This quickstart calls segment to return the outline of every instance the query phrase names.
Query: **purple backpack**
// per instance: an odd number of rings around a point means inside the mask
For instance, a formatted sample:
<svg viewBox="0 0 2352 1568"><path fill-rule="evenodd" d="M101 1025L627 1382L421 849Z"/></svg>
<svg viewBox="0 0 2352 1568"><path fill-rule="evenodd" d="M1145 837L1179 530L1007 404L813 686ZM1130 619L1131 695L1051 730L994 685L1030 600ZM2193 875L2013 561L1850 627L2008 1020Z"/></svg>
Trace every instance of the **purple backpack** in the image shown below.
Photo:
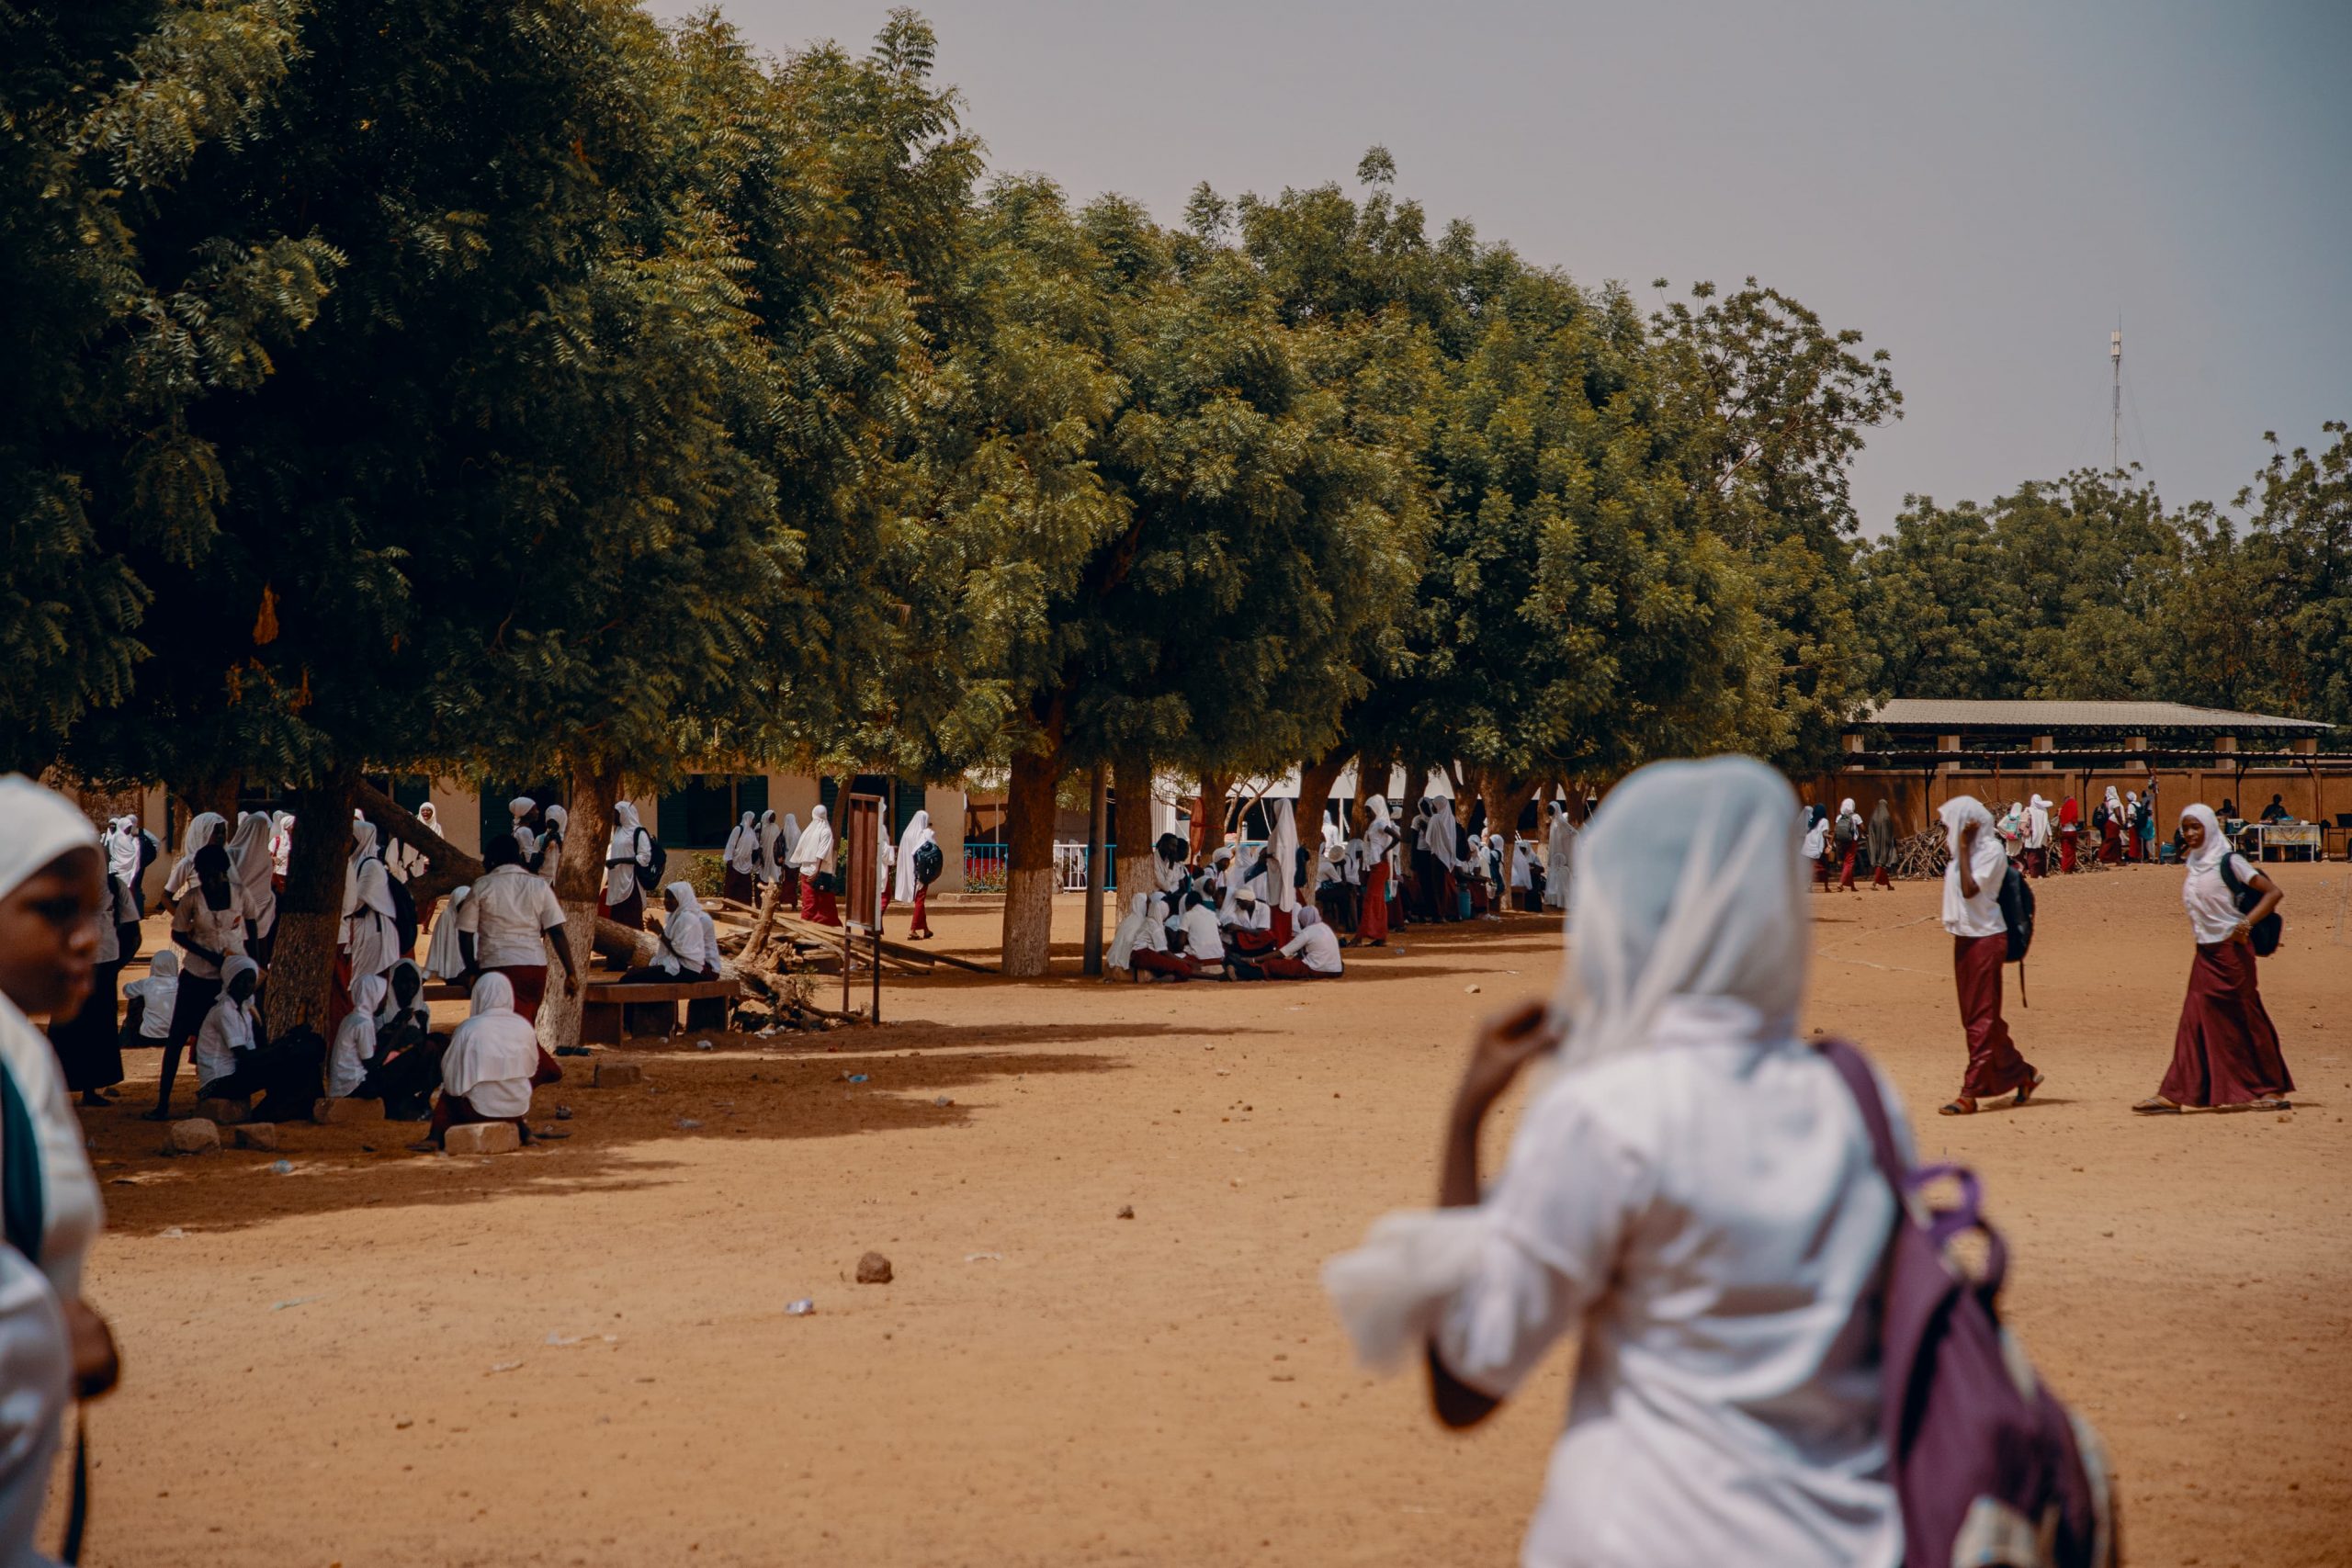
<svg viewBox="0 0 2352 1568"><path fill-rule="evenodd" d="M1883 1349L1883 1428L1904 1527L1905 1568L2110 1568L2120 1558L2106 1454L2097 1436L2041 1383L2019 1344L2000 1325L1996 1306L2007 1263L1999 1235L1980 1218L1981 1186L1973 1171L1954 1165L1905 1169L1874 1077L1862 1054L1846 1042L1822 1043L1861 1111L1879 1166L1896 1195L1898 1214L1887 1259L1882 1334ZM1947 1257L1947 1245L1970 1229L1982 1232L1990 1249L1981 1279L1973 1278ZM1930 1211L1923 1189L1949 1176L1962 1190L1957 1207Z"/></svg>

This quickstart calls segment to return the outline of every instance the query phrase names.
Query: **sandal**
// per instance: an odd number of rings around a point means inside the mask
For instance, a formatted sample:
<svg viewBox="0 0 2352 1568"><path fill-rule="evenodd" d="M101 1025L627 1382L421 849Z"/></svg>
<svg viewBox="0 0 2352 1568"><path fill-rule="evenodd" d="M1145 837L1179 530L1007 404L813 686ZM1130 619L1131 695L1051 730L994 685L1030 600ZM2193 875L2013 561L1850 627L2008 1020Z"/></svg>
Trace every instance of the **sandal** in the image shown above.
<svg viewBox="0 0 2352 1568"><path fill-rule="evenodd" d="M2145 1115L2176 1114L2181 1113L2182 1107L2159 1096L2154 1096L2134 1104L2131 1108L2133 1112Z"/></svg>
<svg viewBox="0 0 2352 1568"><path fill-rule="evenodd" d="M1976 1113L1978 1108L1975 1100L1962 1096L1947 1102L1939 1108L1939 1114L1951 1116L1970 1115Z"/></svg>
<svg viewBox="0 0 2352 1568"><path fill-rule="evenodd" d="M2045 1081L2045 1076L2037 1071L2030 1082L2021 1087L2015 1092L2012 1108L2023 1107L2028 1104L2032 1095Z"/></svg>

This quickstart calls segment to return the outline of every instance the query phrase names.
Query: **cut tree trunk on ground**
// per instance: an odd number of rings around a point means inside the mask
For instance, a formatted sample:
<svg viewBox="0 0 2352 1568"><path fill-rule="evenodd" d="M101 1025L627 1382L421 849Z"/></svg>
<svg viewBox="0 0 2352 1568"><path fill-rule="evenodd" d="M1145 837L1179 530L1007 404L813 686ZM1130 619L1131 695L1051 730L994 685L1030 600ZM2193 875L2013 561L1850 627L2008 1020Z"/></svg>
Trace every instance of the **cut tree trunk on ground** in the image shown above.
<svg viewBox="0 0 2352 1568"><path fill-rule="evenodd" d="M1011 977L1034 977L1046 975L1049 961L1052 899L1056 885L1053 848L1060 767L1052 758L1024 750L1013 758L1008 798L1009 863L1003 920L1002 973Z"/></svg>

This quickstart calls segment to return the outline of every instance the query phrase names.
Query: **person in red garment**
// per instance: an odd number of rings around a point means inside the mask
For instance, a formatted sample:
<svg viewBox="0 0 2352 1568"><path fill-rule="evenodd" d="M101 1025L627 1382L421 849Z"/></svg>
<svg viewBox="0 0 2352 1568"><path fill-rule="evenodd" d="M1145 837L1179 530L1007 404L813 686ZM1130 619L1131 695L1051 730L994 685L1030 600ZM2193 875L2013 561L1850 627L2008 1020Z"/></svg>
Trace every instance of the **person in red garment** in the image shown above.
<svg viewBox="0 0 2352 1568"><path fill-rule="evenodd" d="M1263 979L1316 979L1339 977L1344 973L1340 946L1336 934L1313 906L1303 903L1294 914L1294 934L1280 949L1249 965Z"/></svg>
<svg viewBox="0 0 2352 1568"><path fill-rule="evenodd" d="M1988 810L1973 797L1962 795L1947 801L1939 810L1951 847L1942 897L1941 921L1954 938L1956 990L1968 1043L1968 1065L1960 1094L1939 1109L1945 1115L1974 1114L1981 1100L2014 1092L2014 1106L2023 1106L2044 1080L2042 1075L2020 1055L2001 1013L2001 967L2006 959L2007 927L1997 901L2007 858Z"/></svg>
<svg viewBox="0 0 2352 1568"><path fill-rule="evenodd" d="M1366 801L1368 818L1363 838L1364 861L1361 903L1355 940L1359 946L1385 946L1389 931L1388 893L1391 854L1401 840L1401 831L1390 816L1385 798L1376 795Z"/></svg>
<svg viewBox="0 0 2352 1568"><path fill-rule="evenodd" d="M926 905L929 883L922 874L930 858L922 854L926 846L933 846L936 855L936 835L927 808L915 811L899 841L892 883L900 897L911 899L909 935L910 941L931 940L934 935L928 924Z"/></svg>
<svg viewBox="0 0 2352 1568"><path fill-rule="evenodd" d="M836 892L831 885L835 877L835 835L825 806L812 807L812 819L791 852L791 866L798 873L801 919L819 925L840 926ZM820 876L828 886L819 888Z"/></svg>
<svg viewBox="0 0 2352 1568"><path fill-rule="evenodd" d="M2294 1085L2283 1057L2279 1036L2260 998L2251 931L2256 924L2278 910L2284 895L2270 878L2230 849L2213 810L2199 803L2185 809L2179 826L2188 862L2182 898L2197 944L2170 1067L2156 1095L2133 1106L2140 1114L2174 1114L2188 1107L2231 1111L2287 1110ZM2229 881L2260 895L2252 909L2242 911Z"/></svg>
<svg viewBox="0 0 2352 1568"><path fill-rule="evenodd" d="M2077 868L2078 843L2081 826L2081 813L2078 798L2070 794L2061 805L2057 816L2057 829L2061 874L2074 874Z"/></svg>

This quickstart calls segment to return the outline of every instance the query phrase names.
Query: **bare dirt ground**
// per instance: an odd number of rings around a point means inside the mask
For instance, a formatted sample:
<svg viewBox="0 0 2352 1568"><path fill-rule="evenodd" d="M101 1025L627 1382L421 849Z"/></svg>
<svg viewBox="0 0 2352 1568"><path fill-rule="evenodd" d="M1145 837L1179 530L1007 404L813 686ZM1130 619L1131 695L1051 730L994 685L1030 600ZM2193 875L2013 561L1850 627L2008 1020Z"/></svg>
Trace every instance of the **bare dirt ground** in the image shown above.
<svg viewBox="0 0 2352 1568"><path fill-rule="evenodd" d="M1437 1430L1413 1382L1374 1383L1351 1365L1316 1274L1383 1209L1429 1199L1442 1106L1475 1016L1553 984L1560 942L1550 920L1406 931L1403 953L1361 954L1340 984L1128 986L942 977L888 987L883 1030L624 1052L647 1066L645 1088L543 1089L540 1107L571 1106L569 1140L485 1160L408 1154L406 1128L288 1126L286 1175L252 1152L166 1161L136 1111L156 1057L138 1055L121 1110L86 1112L110 1214L89 1284L124 1344L125 1384L93 1415L97 1510L85 1561L102 1565L1449 1563L1511 1562L1565 1404L1569 1349L1487 1427L1459 1438ZM1817 899L1810 1025L1854 1036L1885 1061L1909 1100L1923 1155L1976 1165L2013 1250L2007 1310L2048 1377L2102 1427L2120 1470L2132 1562L2277 1567L2352 1562L2352 952L2335 932L2345 867L2284 867L2290 943L2262 974L2301 1090L2292 1114L2135 1119L2125 1111L2163 1073L2190 953L2176 872L2151 868L2049 881L2018 1035L2050 1083L2030 1109L1939 1120L1963 1056L1932 886ZM978 900L934 918L948 950L986 954L997 911ZM869 1247L892 1258L894 1284L852 1282ZM1066 898L1057 922L1072 968L1080 908Z"/></svg>

